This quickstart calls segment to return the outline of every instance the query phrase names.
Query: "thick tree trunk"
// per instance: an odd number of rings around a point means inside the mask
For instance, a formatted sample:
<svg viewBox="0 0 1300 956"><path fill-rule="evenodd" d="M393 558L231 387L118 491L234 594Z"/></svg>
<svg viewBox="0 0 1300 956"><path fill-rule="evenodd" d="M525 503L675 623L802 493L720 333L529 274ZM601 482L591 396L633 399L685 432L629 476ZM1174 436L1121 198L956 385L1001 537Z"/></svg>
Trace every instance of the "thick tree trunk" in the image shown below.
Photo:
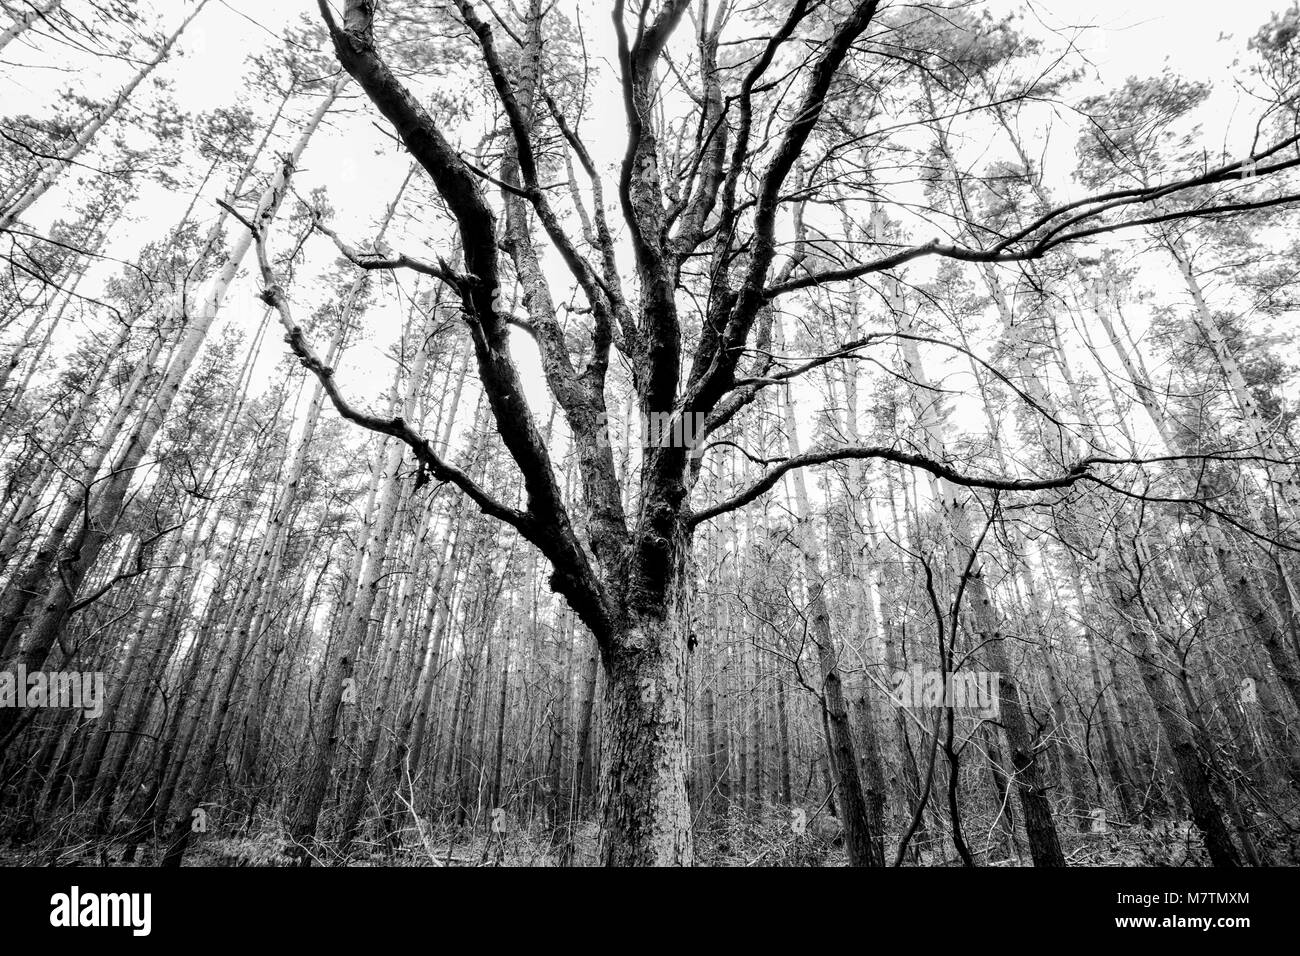
<svg viewBox="0 0 1300 956"><path fill-rule="evenodd" d="M687 754L685 737L688 637L684 622L671 610L661 618L641 616L610 641L604 657L605 668L604 715L608 739L603 757L602 812L599 859L605 866L688 866L693 863L692 818L687 793Z"/></svg>

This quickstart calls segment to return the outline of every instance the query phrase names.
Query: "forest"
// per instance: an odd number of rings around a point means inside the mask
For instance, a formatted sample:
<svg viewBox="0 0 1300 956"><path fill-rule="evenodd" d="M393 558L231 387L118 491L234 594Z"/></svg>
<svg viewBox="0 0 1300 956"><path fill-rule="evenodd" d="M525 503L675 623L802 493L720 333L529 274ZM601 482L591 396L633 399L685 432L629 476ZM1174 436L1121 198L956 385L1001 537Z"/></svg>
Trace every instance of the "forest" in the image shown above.
<svg viewBox="0 0 1300 956"><path fill-rule="evenodd" d="M0 0L0 863L12 866L491 866L1234 867L1300 864L1300 3L1069 3L1057 0Z"/></svg>

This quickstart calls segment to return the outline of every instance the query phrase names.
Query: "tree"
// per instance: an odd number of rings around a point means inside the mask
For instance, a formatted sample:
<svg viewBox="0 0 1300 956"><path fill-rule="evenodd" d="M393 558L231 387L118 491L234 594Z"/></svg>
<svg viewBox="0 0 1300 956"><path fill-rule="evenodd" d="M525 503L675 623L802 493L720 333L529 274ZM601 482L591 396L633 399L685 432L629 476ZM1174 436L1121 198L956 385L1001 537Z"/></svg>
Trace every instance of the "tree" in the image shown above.
<svg viewBox="0 0 1300 956"><path fill-rule="evenodd" d="M608 444L599 439L611 347L630 361L641 416L701 422L706 436L745 404L743 356L764 307L802 289L880 274L927 256L977 263L1033 262L1060 246L1134 225L1274 205L1291 197L1238 200L1225 191L1246 161L1267 176L1297 165L1282 152L1293 139L1183 179L1103 193L1050 210L1007 236L966 244L926 240L837 268L808 271L771 285L788 178L815 141L820 119L846 65L865 55L858 46L880 12L874 0L828 9L796 0L747 68L728 71L735 91L723 101L714 63L727 6L700 22L698 56L706 81L694 107L699 120L685 196L663 166L663 140L669 134L657 118L657 66L690 4L675 0L638 12L630 35L623 2L614 4L613 18L629 135L618 183L619 206L633 246L638 288L635 298L620 279L602 208L595 208L598 262L590 263L566 230L539 175L538 147L545 119L533 107L529 81L507 63L496 32L466 0L455 5L476 43L505 117L520 186L500 177L509 219L525 199L592 313L590 338L578 367L548 305L544 280L518 268L530 304L528 324L542 354L547 381L578 448L587 536L581 539L523 395L500 299L503 267L497 243L497 218L483 187L494 179L451 147L438 121L416 102L379 50L373 2L349 0L340 20L321 3L338 57L436 185L457 226L465 270L378 256L358 258L368 268L418 267L448 283L460 297L496 429L520 471L527 495L523 509L506 506L445 460L404 419L365 415L331 393L343 417L402 439L435 476L458 486L486 513L514 527L552 562L554 587L596 636L604 666L610 746L603 787L602 859L609 864L680 864L692 862L684 739L690 539L700 523L749 503L792 469L848 458L883 459L917 467L948 483L1021 492L1068 488L1119 462L1092 455L1049 477L980 477L960 472L937 458L886 447L850 447L791 456L733 499L693 510L690 448L669 443L644 448L637 513L624 514ZM757 91L789 40L814 35L822 41L816 55L796 66L802 84L787 128L764 143L753 138ZM294 350L328 385L329 373L290 318L287 298L269 274L267 296L281 312ZM697 328L685 327L677 293L694 285L705 297ZM547 102L549 116L581 161L586 151L559 102ZM684 268L699 254L713 265L698 283ZM527 51L541 14L533 7L524 37L512 36ZM1183 206L1206 189L1212 198ZM1159 199L1155 215L1141 211Z"/></svg>

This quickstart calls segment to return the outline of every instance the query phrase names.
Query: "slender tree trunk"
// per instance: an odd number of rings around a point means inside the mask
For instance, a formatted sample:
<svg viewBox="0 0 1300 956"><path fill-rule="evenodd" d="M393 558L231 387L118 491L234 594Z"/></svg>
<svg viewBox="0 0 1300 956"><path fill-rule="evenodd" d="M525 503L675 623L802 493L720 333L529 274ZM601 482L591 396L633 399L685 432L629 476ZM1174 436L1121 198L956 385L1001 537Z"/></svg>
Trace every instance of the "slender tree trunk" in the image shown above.
<svg viewBox="0 0 1300 956"><path fill-rule="evenodd" d="M168 57L178 38L206 5L209 0L200 0L180 25L164 42L154 57L139 70L122 90L83 127L70 147L60 156L46 161L36 178L7 208L0 212L0 231L7 231L22 214L52 187L87 147L105 124L119 112L142 82L150 76L156 67Z"/></svg>
<svg viewBox="0 0 1300 956"><path fill-rule="evenodd" d="M835 791L840 820L844 828L845 845L850 866L884 866L883 823L878 799L869 800L862 785L857 752L843 691L839 660L839 646L831 630L829 610L825 596L825 585L817 557L818 548L812 529L812 513L803 472L795 469L792 475L800 532L798 537L803 557L804 587L822 681L822 700L829 736L827 740L828 757L836 785ZM793 457L800 453L793 402L788 399L784 402L784 423L789 454Z"/></svg>
<svg viewBox="0 0 1300 956"><path fill-rule="evenodd" d="M986 657L997 676L1001 722L1006 734L1032 857L1036 866L1065 866L1065 861L1034 744L995 608L983 576L982 562L963 502L952 485L945 478L930 476L934 497L942 504L943 518L958 549L961 561L970 560L967 586L968 602ZM927 448L936 455L942 450L941 425L944 412L937 402L923 407L920 402L931 400L917 398L919 425ZM932 393L915 340L903 341L903 354L912 380L928 394ZM910 315L904 321L905 330L910 329Z"/></svg>
<svg viewBox="0 0 1300 956"><path fill-rule="evenodd" d="M33 5L16 16L12 24L0 34L0 51L3 51L8 44L21 35L37 21L46 17L53 13L61 6L62 0L47 0L46 4L39 6Z"/></svg>
<svg viewBox="0 0 1300 956"><path fill-rule="evenodd" d="M329 657L313 733L315 748L306 786L294 813L291 835L300 847L306 847L315 839L318 822L340 738L338 727L346 689L352 680L356 657L367 635L382 578L390 531L400 498L399 471L406 446L392 440L386 451L375 522L365 547L364 576L357 584L354 600L341 623L340 639ZM410 421L415 401L422 382L427 354L422 348L411 370L404 400L394 410Z"/></svg>
<svg viewBox="0 0 1300 956"><path fill-rule="evenodd" d="M1143 623L1135 621L1128 631L1128 638L1138 666L1138 671L1154 705L1163 730L1170 743L1181 780L1191 806L1192 816L1203 837L1212 865L1219 867L1236 867L1240 865L1239 856L1223 821L1221 811L1212 794L1209 777L1188 727L1188 719L1180 705L1167 675L1156 656L1154 645Z"/></svg>

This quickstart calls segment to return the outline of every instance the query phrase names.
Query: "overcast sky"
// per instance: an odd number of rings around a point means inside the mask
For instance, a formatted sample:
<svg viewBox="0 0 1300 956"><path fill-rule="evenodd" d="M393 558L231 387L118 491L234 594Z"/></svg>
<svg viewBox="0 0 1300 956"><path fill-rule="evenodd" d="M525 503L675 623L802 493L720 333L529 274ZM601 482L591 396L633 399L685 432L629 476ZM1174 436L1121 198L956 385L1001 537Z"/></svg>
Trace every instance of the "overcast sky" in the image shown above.
<svg viewBox="0 0 1300 956"><path fill-rule="evenodd" d="M1150 76L1167 67L1189 78L1213 82L1216 91L1198 116L1207 146L1232 156L1249 143L1251 104L1231 82L1234 59L1246 56L1246 41L1272 13L1288 5L1284 0L1236 0L1228 4L1206 0L1090 0L1050 0L1027 5L996 0L978 6L996 11L1028 10L1022 27L1029 32L1052 30L1075 40L1097 72L1069 96L1115 87L1129 76ZM157 70L180 109L195 113L233 104L240 91L245 58L276 43L284 27L304 15L317 16L315 0L212 0L181 41L179 54ZM382 122L364 100L354 96L351 108L340 112L310 148L295 181L301 194L324 185L338 211L338 230L355 242L367 239L406 170L408 160L375 125ZM55 44L42 43L36 49L9 48L14 60L34 67L26 70L4 69L2 114L21 109L40 114L60 87L75 86L102 98L123 82L130 65L86 57ZM113 252L126 257L173 225L188 198L147 183L116 238ZM399 326L400 314L392 308L379 310L368 322L374 334L350 354L351 384L357 394L379 398L386 382L384 353ZM584 129L595 153L611 165L622 154L624 122L612 77L607 71ZM575 0L567 8L579 11L592 55L613 57L607 0ZM1074 132L1055 129L1045 157L1048 175L1062 196L1069 196ZM250 277L231 290L226 319L250 327L261 313ZM443 251L418 219L407 217L393 228L393 245L417 251ZM150 0L139 7L154 10L159 30L171 31L191 6L171 0ZM42 225L61 212L67 194L55 189L31 212L31 221ZM518 349L538 413L545 400L527 345ZM335 257L327 242L317 237L309 248L308 272ZM282 348L273 334L256 378L263 383ZM317 303L322 289L296 291L300 319ZM212 213L221 184L210 185L200 204ZM300 104L298 116L304 115L311 105Z"/></svg>

